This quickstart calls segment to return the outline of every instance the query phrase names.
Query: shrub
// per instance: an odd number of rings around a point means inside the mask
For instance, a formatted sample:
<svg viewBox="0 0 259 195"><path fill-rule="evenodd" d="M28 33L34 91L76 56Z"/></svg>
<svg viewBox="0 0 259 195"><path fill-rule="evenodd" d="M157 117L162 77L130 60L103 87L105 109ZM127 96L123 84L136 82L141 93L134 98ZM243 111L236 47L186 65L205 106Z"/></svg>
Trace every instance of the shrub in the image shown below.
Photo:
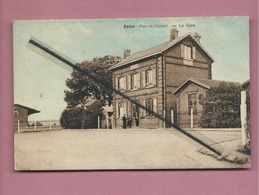
<svg viewBox="0 0 259 195"><path fill-rule="evenodd" d="M200 103L203 107L203 111L202 116L200 120L200 126L204 128L237 128L241 127L240 112L240 105L241 99L240 94L242 90L241 86L231 83L221 82L218 87L213 87L211 90L207 91L206 96L200 99Z"/></svg>

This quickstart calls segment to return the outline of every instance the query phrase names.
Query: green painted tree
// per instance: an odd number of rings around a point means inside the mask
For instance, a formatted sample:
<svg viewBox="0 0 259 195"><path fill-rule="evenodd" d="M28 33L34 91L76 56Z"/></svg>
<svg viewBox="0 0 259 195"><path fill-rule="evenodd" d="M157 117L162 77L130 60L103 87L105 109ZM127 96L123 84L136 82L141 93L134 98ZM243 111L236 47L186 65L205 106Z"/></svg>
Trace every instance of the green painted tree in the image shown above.
<svg viewBox="0 0 259 195"><path fill-rule="evenodd" d="M115 56L106 56L102 57L97 57L90 61L85 61L78 66L84 70L84 71L90 74L101 81L111 87L105 87L100 83L95 82L86 76L82 74L75 71L71 74L71 78L66 80L66 84L69 89L65 91L65 96L64 100L67 102L67 106L69 109L77 107L81 107L85 105L89 98L100 100L104 104L111 104L112 100L112 74L109 68L120 61L120 58Z"/></svg>
<svg viewBox="0 0 259 195"><path fill-rule="evenodd" d="M80 129L82 128L83 118L84 109L82 106L81 108L65 109L62 113L60 119L60 125L65 129Z"/></svg>
<svg viewBox="0 0 259 195"><path fill-rule="evenodd" d="M85 107L79 107L68 109L67 107L62 113L60 119L60 123L62 127L62 128L67 129L82 129L80 128L86 129L97 128L98 126L98 116L101 117L101 113L102 103L99 101L95 101L92 105Z"/></svg>
<svg viewBox="0 0 259 195"><path fill-rule="evenodd" d="M79 72L75 71L71 74L71 78L66 80L66 84L69 89L65 91L65 96L64 100L67 102L67 106L61 115L60 121L63 128L75 129L82 128L97 128L97 117L100 113L99 114L100 110L103 105L110 105L112 102L112 74L109 68L120 61L120 58L115 56L106 56L102 57L97 57L90 61L85 61L77 65L86 72L99 80L101 82L96 82L89 78L85 75ZM98 103L86 108L87 103L91 99L96 99ZM100 83L104 83L111 87L105 87Z"/></svg>
<svg viewBox="0 0 259 195"><path fill-rule="evenodd" d="M218 87L214 87L206 93L205 97L199 97L200 103L203 107L203 111L202 116L200 120L200 126L204 128L237 128L241 127L240 112L241 95L240 94L242 90L241 85L234 84L225 82L222 82Z"/></svg>

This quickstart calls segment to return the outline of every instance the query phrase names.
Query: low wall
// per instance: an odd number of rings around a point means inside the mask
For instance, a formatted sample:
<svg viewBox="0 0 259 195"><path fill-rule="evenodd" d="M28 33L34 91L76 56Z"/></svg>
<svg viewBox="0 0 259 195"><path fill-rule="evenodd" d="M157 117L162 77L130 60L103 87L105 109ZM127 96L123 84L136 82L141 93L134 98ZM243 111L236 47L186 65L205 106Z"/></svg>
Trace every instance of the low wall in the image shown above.
<svg viewBox="0 0 259 195"><path fill-rule="evenodd" d="M204 131L242 131L242 128L194 128L192 129L187 129L185 130L189 130Z"/></svg>

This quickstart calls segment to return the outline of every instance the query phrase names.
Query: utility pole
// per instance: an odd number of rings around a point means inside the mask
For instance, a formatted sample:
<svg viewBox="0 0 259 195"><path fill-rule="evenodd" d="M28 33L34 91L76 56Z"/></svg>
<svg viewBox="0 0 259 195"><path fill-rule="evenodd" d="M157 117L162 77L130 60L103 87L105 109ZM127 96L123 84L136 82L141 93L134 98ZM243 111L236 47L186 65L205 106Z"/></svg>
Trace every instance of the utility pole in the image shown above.
<svg viewBox="0 0 259 195"><path fill-rule="evenodd" d="M241 127L241 131L242 145L246 145L247 143L247 134L246 130L247 120L247 113L246 96L246 91L241 91L241 100L240 111Z"/></svg>

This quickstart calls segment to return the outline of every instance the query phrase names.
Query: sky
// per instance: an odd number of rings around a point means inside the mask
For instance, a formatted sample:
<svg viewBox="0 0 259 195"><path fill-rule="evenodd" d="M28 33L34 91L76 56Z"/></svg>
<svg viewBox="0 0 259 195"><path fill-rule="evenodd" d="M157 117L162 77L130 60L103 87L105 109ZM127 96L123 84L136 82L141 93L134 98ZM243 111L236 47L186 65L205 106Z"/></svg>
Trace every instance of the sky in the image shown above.
<svg viewBox="0 0 259 195"><path fill-rule="evenodd" d="M221 80L238 82L242 83L250 78L249 61L249 21L248 17L206 17L196 18L168 18L114 19L48 20L18 20L13 23L14 61L14 102L26 106L39 110L41 112L29 116L29 120L58 120L62 112L66 107L66 102L64 100L64 90L68 89L65 84L66 79L70 78L71 70L64 69L53 62L32 51L26 46L31 37L33 37L50 46L61 53L79 63L86 60L91 60L95 57L102 57L108 55L122 56L125 49L130 49L132 54L149 48L168 41L170 37L170 30L172 27L177 28L179 32L179 37L189 33L193 34L196 32L200 34L201 38L201 44L213 58L215 62L212 65L212 78L215 80Z"/></svg>

